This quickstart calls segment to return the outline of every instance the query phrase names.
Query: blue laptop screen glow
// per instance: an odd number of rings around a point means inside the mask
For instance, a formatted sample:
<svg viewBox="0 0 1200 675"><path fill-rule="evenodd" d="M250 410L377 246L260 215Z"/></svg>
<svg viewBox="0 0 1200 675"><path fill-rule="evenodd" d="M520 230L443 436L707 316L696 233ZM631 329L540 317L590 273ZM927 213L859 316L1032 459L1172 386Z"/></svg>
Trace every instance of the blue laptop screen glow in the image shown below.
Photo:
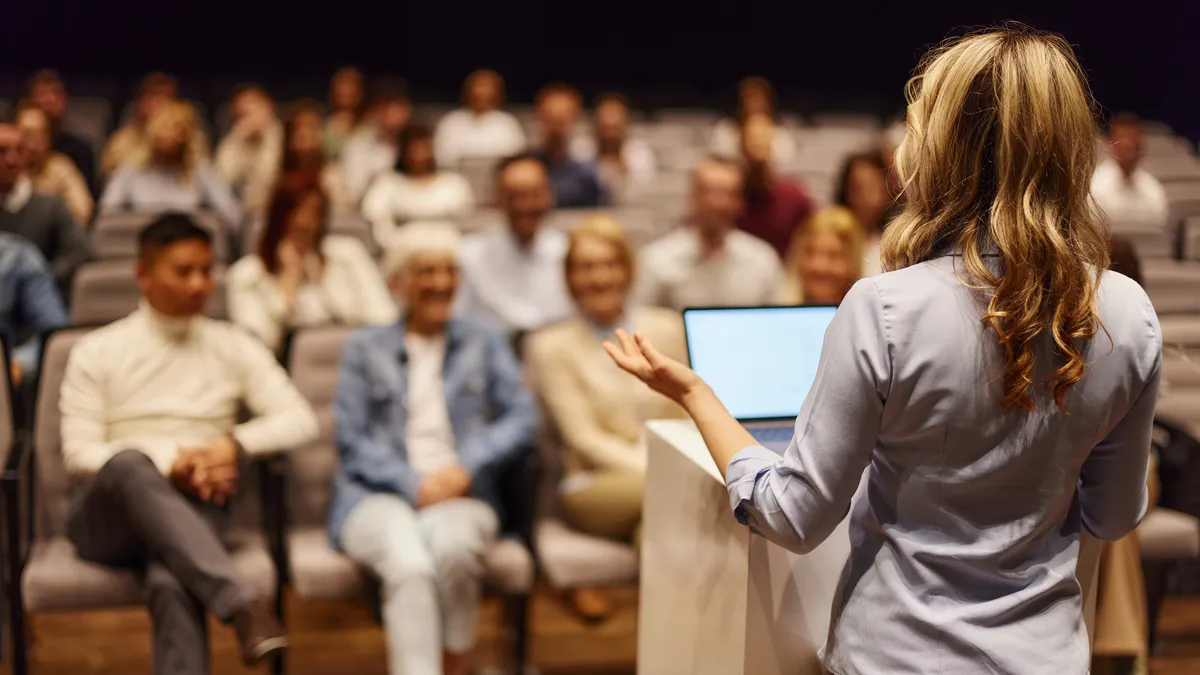
<svg viewBox="0 0 1200 675"><path fill-rule="evenodd" d="M692 367L712 388L734 417L740 420L796 417L815 378L825 332L836 311L835 307L764 307L754 308L688 309L684 314L689 360Z"/></svg>

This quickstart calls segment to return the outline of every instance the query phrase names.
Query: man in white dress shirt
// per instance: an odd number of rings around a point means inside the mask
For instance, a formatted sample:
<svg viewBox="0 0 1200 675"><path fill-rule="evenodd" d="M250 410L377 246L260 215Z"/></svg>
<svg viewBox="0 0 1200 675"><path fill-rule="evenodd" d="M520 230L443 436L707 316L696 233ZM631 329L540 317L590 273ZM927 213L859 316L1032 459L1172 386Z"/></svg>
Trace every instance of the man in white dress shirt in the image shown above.
<svg viewBox="0 0 1200 675"><path fill-rule="evenodd" d="M445 170L458 171L463 158L501 158L521 152L525 147L526 139L523 129L514 115L501 109L504 102L504 80L493 70L476 70L465 80L462 94L463 106L443 116L436 127L434 142L437 162Z"/></svg>
<svg viewBox="0 0 1200 675"><path fill-rule="evenodd" d="M680 310L696 306L749 306L775 304L780 296L784 275L780 259L770 244L737 228L737 221L743 210L743 179L740 167L727 159L711 158L703 161L694 171L691 216L683 226L646 246L639 257L639 281L634 295L641 303Z"/></svg>
<svg viewBox="0 0 1200 675"><path fill-rule="evenodd" d="M1107 133L1107 142L1110 159L1098 165L1091 183L1091 194L1107 218L1113 231L1145 230L1149 229L1161 231L1169 225L1169 210L1165 191L1157 179L1139 167L1142 151L1142 133L1140 119L1130 114L1125 113L1115 116L1110 122Z"/></svg>
<svg viewBox="0 0 1200 675"><path fill-rule="evenodd" d="M211 295L213 255L209 235L181 213L163 215L140 234L137 275L143 294L142 306L129 316L82 337L70 353L60 398L62 453L67 472L83 483L68 512L67 535L82 559L105 565L141 571L152 621L155 675L205 675L208 671L207 612L235 628L244 662L258 663L287 646L287 636L253 587L241 579L221 539L229 513L227 507L237 488L239 461L308 443L319 431L316 416L270 351L249 334L228 323L205 318L201 314ZM242 404L254 415L250 421L237 423Z"/></svg>
<svg viewBox="0 0 1200 675"><path fill-rule="evenodd" d="M389 80L379 86L373 98L370 110L371 123L366 125L345 143L341 157L346 186L352 203L357 207L371 184L378 175L391 171L396 163L400 134L410 121L412 114L412 104L405 84L399 80Z"/></svg>
<svg viewBox="0 0 1200 675"><path fill-rule="evenodd" d="M463 281L458 297L457 313L498 330L529 331L570 316L573 310L566 288L564 271L567 237L563 232L543 227L544 216L554 201L545 165L534 155L520 155L502 161L497 171L497 200L506 217L507 226L492 228L470 236L463 243L461 254Z"/></svg>

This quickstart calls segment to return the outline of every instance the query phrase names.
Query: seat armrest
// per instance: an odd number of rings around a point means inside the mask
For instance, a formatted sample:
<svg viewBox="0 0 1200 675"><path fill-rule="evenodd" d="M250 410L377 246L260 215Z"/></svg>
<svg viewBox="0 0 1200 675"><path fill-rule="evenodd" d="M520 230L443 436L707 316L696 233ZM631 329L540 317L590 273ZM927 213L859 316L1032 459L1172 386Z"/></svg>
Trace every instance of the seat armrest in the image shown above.
<svg viewBox="0 0 1200 675"><path fill-rule="evenodd" d="M35 456L31 435L26 431L18 431L14 436L12 449L0 480L0 494L2 494L4 514L4 545L11 568L18 576L28 558L34 533L35 513Z"/></svg>
<svg viewBox="0 0 1200 675"><path fill-rule="evenodd" d="M290 570L286 547L287 511L286 507L288 460L287 455L282 453L252 459L258 473L262 528L269 552L278 574L281 584L287 583L290 577Z"/></svg>

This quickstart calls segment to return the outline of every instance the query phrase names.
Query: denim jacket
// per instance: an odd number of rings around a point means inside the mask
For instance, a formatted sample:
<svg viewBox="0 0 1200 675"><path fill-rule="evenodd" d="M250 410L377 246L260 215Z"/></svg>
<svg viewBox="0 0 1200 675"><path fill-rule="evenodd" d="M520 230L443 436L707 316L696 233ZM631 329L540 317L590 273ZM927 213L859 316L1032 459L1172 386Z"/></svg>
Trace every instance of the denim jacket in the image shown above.
<svg viewBox="0 0 1200 675"><path fill-rule="evenodd" d="M334 546L339 548L341 527L353 508L366 496L376 493L394 493L415 505L420 478L408 461L406 446L407 406L407 361L404 342L404 319L394 325L363 327L349 338L343 352L334 403L335 443L341 461L334 482L328 529ZM447 345L444 369L444 395L460 464L472 477L472 495L498 507L497 470L523 449L535 445L539 423L536 405L522 378L522 372L507 340L500 334L454 319L447 327Z"/></svg>
<svg viewBox="0 0 1200 675"><path fill-rule="evenodd" d="M20 364L26 376L32 376L37 370L41 346L40 333L68 325L68 317L48 264L36 247L20 236L8 233L0 233L0 330L11 340L31 335L26 341L13 349L11 358Z"/></svg>

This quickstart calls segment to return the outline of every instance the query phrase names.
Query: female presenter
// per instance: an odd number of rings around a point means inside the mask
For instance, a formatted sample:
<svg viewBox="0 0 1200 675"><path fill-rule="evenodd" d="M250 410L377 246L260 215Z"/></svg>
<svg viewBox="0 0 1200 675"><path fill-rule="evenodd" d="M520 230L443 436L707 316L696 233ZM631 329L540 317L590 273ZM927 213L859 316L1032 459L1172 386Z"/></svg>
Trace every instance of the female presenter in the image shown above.
<svg viewBox="0 0 1200 675"><path fill-rule="evenodd" d="M907 203L881 242L886 274L855 283L826 333L819 371L796 422L795 435L783 458L759 446L727 412L709 387L685 366L662 355L644 337L622 334L605 348L619 365L683 406L695 420L726 481L736 518L776 544L803 554L819 545L846 514L865 468L870 484L851 515L851 551L834 608L823 662L836 675L1082 674L1088 671L1089 647L1075 572L1081 525L1103 540L1117 540L1135 528L1144 512L1152 419L1160 375L1161 341L1155 312L1140 286L1108 271L1107 236L1090 206L1089 187L1096 151L1090 94L1070 47L1060 38L1019 27L966 36L930 54L908 88L907 137L896 155Z"/></svg>

